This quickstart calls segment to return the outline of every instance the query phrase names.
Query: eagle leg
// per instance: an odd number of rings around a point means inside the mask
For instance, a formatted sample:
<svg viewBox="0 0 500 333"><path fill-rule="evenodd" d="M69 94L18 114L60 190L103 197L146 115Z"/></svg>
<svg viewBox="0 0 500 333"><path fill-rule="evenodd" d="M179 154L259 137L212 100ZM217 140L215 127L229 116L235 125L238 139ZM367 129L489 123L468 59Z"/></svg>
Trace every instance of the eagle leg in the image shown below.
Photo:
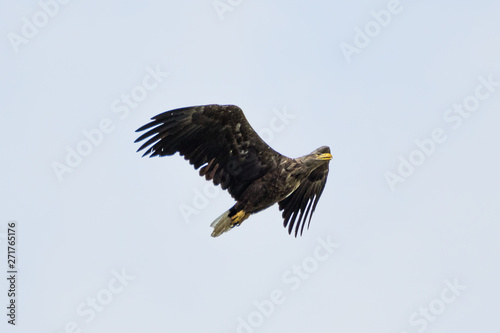
<svg viewBox="0 0 500 333"><path fill-rule="evenodd" d="M250 216L250 213L244 212L246 211L241 210L236 213L233 213L237 210L233 208L225 212L214 221L213 221L211 225L214 229L212 233L212 237L217 237L223 233L228 231L234 227L239 225L246 219Z"/></svg>
<svg viewBox="0 0 500 333"><path fill-rule="evenodd" d="M241 210L231 217L231 228L238 226L246 219L250 216L250 213L244 212L246 211Z"/></svg>

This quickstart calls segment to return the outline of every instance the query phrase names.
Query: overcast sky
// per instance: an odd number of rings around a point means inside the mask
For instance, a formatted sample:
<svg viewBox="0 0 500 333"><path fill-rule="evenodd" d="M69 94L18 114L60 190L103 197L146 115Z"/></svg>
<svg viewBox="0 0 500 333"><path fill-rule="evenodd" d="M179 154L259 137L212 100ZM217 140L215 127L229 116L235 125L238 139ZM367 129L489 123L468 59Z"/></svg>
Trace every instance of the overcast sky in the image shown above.
<svg viewBox="0 0 500 333"><path fill-rule="evenodd" d="M16 223L16 297L9 297L10 283L3 277L0 284L1 332L289 332L398 333L437 332L498 332L500 229L499 126L500 80L500 3L496 1L442 1L406 0L339 2L237 0L137 1L132 4L111 0L96 3L62 0L0 2L0 80L1 92L0 238L1 276L7 276L7 223ZM156 114L179 107L213 103L239 105L252 125L273 148L290 158L304 155L323 145L330 145L333 155L328 182L308 230L299 239L288 235L276 205L216 239L210 237L210 223L234 203L229 195L205 181L181 156L147 159L136 153L136 130ZM15 301L15 328L7 322L10 301Z"/></svg>

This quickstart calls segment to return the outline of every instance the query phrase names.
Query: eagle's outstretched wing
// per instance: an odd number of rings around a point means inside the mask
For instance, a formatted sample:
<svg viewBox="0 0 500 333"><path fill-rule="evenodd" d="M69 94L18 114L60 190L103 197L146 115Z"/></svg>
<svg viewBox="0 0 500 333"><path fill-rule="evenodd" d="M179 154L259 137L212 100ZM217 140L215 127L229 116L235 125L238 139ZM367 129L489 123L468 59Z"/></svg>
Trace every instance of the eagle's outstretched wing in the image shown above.
<svg viewBox="0 0 500 333"><path fill-rule="evenodd" d="M148 147L143 156L149 155L149 157L158 156L172 155L178 152L182 155L197 169L201 167L200 174L228 191L234 199L239 200L242 193L251 183L272 169L276 168L279 159L281 155L268 146L252 128L240 108L233 105L205 105L177 109L160 114L152 118L151 122L140 128L135 132L148 130L134 142L149 139L137 150L140 151Z"/></svg>
<svg viewBox="0 0 500 333"><path fill-rule="evenodd" d="M284 218L284 227L287 228L290 235L295 225L295 237L297 237L300 228L300 235L302 235L307 218L309 215L308 228L313 214L319 199L324 189L329 171L328 164L324 164L313 171L308 178L303 181L299 187L286 198L279 202L279 209L283 211L282 217Z"/></svg>

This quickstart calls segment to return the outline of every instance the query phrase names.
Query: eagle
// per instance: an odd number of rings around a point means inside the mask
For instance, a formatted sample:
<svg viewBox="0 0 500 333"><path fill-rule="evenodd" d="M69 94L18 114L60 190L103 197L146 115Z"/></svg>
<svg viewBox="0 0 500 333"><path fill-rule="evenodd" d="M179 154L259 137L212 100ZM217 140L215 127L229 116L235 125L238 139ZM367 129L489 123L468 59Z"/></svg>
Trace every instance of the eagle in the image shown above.
<svg viewBox="0 0 500 333"><path fill-rule="evenodd" d="M239 225L251 215L261 211L277 203L282 214L284 227L288 229L288 234L302 235L306 221L308 228L317 204L325 186L329 170L329 162L332 158L330 147L323 146L304 156L296 158L289 158L272 149L257 133L248 122L241 108L234 105L219 105L214 104L179 108L162 113L152 117L150 122L136 130L136 132L147 131L135 140L135 143L146 140L136 152L146 149L142 157L169 156L178 153L192 164L195 169L199 169L199 174L228 192L237 203L217 218L211 225L214 229L211 236L216 237Z"/></svg>

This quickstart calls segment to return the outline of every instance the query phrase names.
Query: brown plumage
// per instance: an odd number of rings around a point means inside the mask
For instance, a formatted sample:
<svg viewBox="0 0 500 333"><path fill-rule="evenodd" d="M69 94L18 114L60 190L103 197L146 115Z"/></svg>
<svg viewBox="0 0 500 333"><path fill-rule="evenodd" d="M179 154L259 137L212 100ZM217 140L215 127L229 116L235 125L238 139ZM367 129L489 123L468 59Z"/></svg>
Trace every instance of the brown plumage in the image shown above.
<svg viewBox="0 0 500 333"><path fill-rule="evenodd" d="M233 105L204 105L171 110L153 117L151 122L139 128L137 132L148 130L134 142L148 139L137 151L147 148L143 156L149 155L149 157L173 155L177 152L192 164L196 169L200 169L200 175L227 190L236 201L235 205L225 212L210 225L215 228L211 236L216 237L241 223L251 215L278 203L279 209L283 211L284 225L291 234L295 227L295 236L302 233L308 216L308 228L313 213L324 188L328 173L328 166L331 156L329 147L324 146L307 155L294 159L281 155L266 144L249 124L240 108Z"/></svg>

